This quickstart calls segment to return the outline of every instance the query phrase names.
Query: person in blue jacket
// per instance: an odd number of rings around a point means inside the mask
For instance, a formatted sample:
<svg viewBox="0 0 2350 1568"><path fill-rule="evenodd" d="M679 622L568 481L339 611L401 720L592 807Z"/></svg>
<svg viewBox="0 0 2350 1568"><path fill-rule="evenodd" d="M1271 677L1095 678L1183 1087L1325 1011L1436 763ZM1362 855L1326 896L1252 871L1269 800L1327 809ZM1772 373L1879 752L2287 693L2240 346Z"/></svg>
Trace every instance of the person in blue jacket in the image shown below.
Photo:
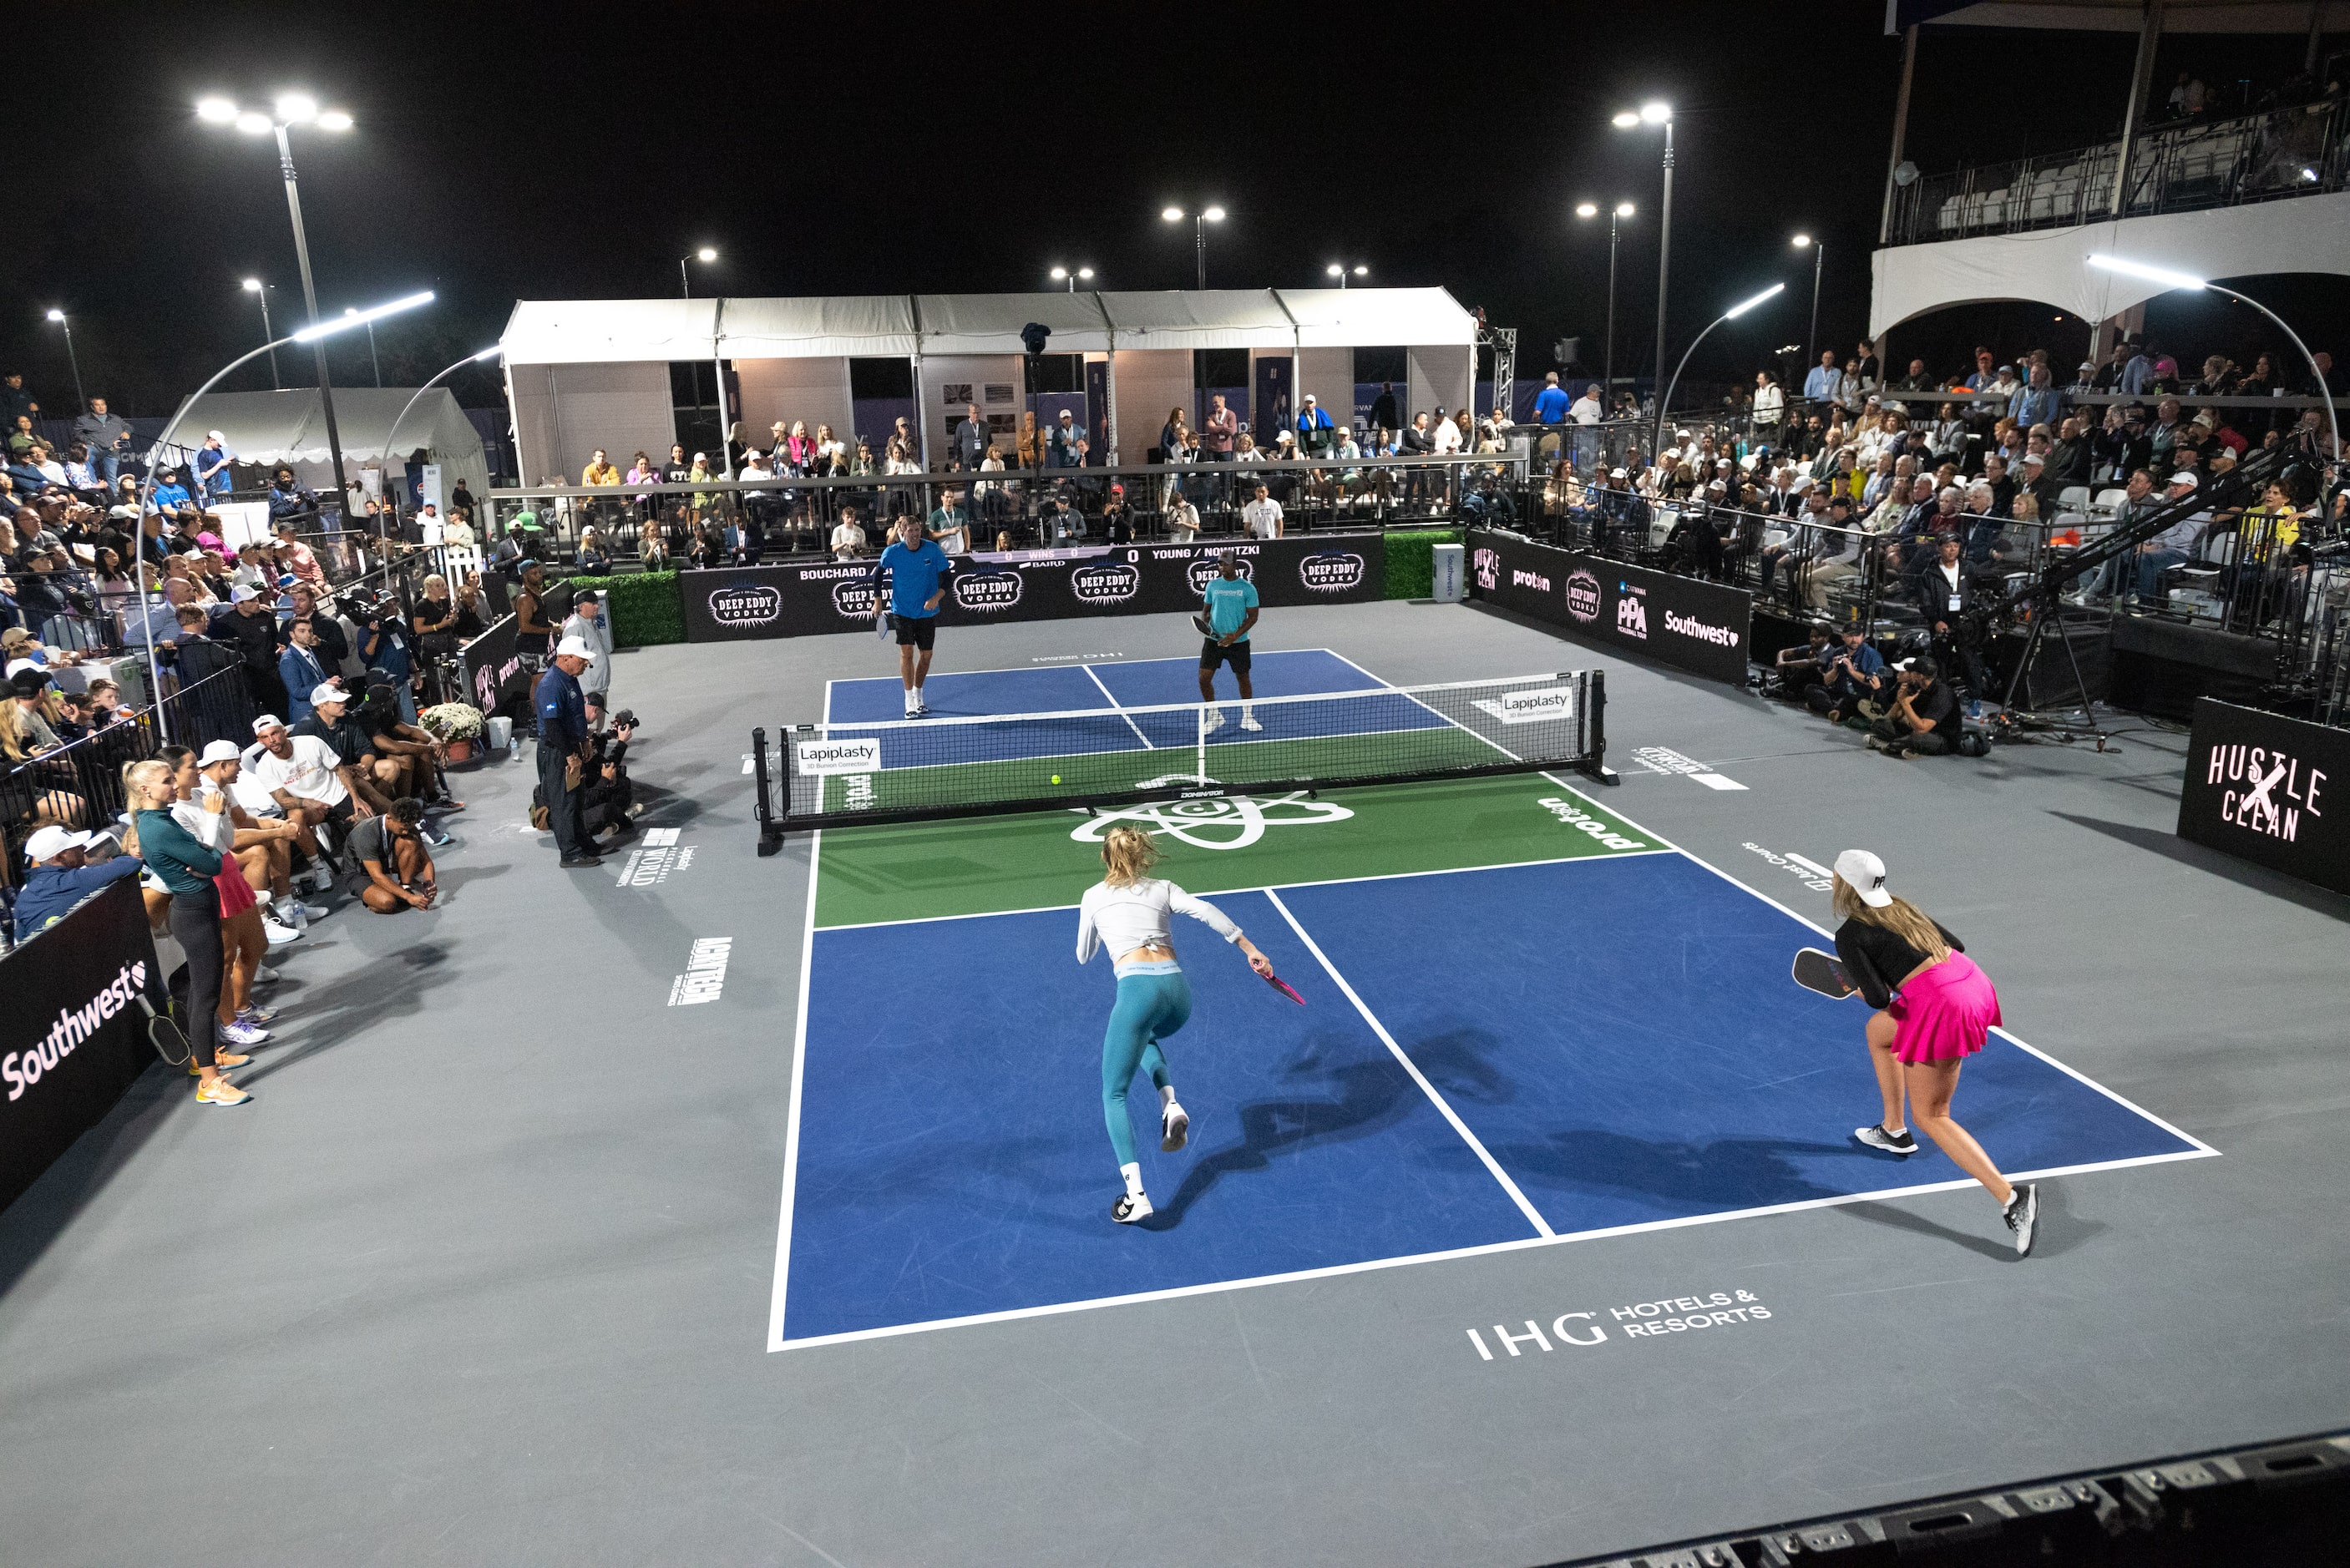
<svg viewBox="0 0 2350 1568"><path fill-rule="evenodd" d="M142 864L135 856L120 855L94 863L86 862L87 848L108 836L102 833L78 832L52 825L35 831L25 846L31 867L15 904L16 939L20 943L57 921L87 898L111 882L138 875Z"/></svg>

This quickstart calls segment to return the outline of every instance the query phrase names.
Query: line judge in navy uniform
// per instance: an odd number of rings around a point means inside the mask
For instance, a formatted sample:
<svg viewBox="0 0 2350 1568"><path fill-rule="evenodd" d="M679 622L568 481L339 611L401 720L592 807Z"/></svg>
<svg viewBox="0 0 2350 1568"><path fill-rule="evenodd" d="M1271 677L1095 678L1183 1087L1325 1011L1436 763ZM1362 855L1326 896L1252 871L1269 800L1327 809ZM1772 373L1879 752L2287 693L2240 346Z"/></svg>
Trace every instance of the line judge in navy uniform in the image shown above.
<svg viewBox="0 0 2350 1568"><path fill-rule="evenodd" d="M580 795L593 758L584 694L578 680L593 656L593 650L577 637L567 637L556 646L548 667L535 687L534 701L537 729L537 762L541 794L565 869L585 869L602 864L581 826ZM567 788L567 762L576 756L581 763L581 784Z"/></svg>

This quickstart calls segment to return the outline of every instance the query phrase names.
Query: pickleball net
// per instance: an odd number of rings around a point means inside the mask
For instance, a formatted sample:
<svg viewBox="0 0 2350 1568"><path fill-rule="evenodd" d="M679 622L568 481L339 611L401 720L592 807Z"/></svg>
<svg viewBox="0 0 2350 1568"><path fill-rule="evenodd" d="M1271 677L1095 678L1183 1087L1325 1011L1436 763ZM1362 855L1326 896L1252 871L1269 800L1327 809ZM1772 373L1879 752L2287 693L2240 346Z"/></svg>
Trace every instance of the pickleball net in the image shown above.
<svg viewBox="0 0 2350 1568"><path fill-rule="evenodd" d="M780 731L771 744L764 729L753 732L764 853L786 831L974 815L1569 768L1604 778L1604 671L1576 671L1308 695L1035 713L799 724Z"/></svg>

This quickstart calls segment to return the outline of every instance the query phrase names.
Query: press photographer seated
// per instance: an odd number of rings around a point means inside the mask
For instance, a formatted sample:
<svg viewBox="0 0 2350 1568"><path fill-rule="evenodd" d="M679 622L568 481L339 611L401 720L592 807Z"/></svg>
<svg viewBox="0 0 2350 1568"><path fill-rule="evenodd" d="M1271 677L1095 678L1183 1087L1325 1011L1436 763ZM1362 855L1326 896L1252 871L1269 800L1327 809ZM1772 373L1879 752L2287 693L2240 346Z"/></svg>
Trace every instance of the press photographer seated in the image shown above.
<svg viewBox="0 0 2350 1568"><path fill-rule="evenodd" d="M1867 744L1889 756L1902 759L1911 754L1941 755L1955 751L1963 730L1957 698L1932 659L1920 657L1905 661L1898 670L1888 711L1874 722Z"/></svg>
<svg viewBox="0 0 2350 1568"><path fill-rule="evenodd" d="M386 811L354 824L347 845L354 867L348 878L349 888L372 912L382 914L431 908L437 896L436 871L421 832L422 805L412 796L394 800Z"/></svg>

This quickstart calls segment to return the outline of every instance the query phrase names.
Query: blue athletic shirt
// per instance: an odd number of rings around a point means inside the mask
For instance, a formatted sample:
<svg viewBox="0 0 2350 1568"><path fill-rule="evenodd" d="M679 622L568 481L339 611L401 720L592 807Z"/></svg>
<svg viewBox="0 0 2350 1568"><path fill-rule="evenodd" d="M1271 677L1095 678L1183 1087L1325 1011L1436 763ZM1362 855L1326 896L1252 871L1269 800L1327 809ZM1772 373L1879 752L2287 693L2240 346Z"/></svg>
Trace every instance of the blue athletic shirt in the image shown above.
<svg viewBox="0 0 2350 1568"><path fill-rule="evenodd" d="M935 541L925 539L917 548L909 551L901 542L893 541L881 555L868 580L877 581L885 572L890 576L891 613L904 618L929 618L938 613L926 605L952 570L951 559Z"/></svg>
<svg viewBox="0 0 2350 1568"><path fill-rule="evenodd" d="M1249 610L1258 607L1257 590L1247 577L1224 578L1221 575L1209 578L1203 590L1211 627L1219 637L1238 630L1245 620ZM1249 639L1243 635L1235 640L1244 642Z"/></svg>

